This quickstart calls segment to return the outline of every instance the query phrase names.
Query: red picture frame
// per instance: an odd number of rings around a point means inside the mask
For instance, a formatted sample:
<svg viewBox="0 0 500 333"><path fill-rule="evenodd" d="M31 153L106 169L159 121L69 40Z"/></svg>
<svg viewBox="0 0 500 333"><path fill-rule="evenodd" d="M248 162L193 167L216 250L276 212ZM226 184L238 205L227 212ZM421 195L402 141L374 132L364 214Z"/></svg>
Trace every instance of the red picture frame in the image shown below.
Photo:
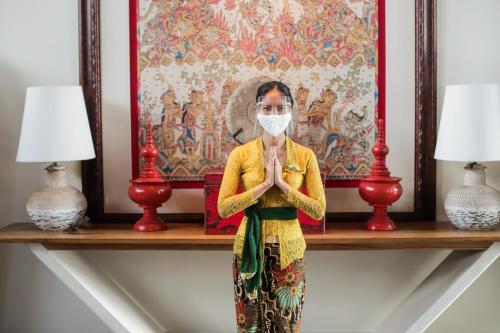
<svg viewBox="0 0 500 333"><path fill-rule="evenodd" d="M137 96L139 92L138 61L138 57L137 20L139 8L139 0L129 0L130 56L130 94L131 98L130 102L131 106L131 152L132 178L137 178L140 171L139 160L139 143L140 103ZM377 79L378 93L376 111L378 117L384 120L384 128L385 126L386 102L386 55L385 20L385 0L377 0L378 28L378 68ZM360 180L354 180L348 179L344 180L330 179L326 180L325 188L333 187L340 188L356 188L359 184ZM171 188L204 188L204 181L178 181L170 180Z"/></svg>

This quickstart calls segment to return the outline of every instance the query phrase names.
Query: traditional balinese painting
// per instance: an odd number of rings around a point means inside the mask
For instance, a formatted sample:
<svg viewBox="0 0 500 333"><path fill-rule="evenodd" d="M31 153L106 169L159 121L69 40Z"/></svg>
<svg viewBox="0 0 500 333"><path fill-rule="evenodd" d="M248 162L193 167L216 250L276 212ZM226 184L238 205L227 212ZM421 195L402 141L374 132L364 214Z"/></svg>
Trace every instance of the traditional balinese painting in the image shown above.
<svg viewBox="0 0 500 333"><path fill-rule="evenodd" d="M380 16L381 0L209 0L187 1L161 0L131 0L131 31L136 33L131 44L133 105L133 138L137 138L137 147L133 147L133 162L136 172L140 165L138 151L145 142L144 134L148 120L154 124L154 141L161 153L156 167L174 183L202 182L205 172L223 172L228 153L236 146L249 141L262 133L259 125L255 126L255 96L258 85L270 80L279 80L290 86L295 104L291 139L312 149L316 154L321 169L326 175L327 187L346 181L355 181L368 174L374 160L371 151L375 142L377 117L383 117L383 112L378 112L379 98Z"/></svg>

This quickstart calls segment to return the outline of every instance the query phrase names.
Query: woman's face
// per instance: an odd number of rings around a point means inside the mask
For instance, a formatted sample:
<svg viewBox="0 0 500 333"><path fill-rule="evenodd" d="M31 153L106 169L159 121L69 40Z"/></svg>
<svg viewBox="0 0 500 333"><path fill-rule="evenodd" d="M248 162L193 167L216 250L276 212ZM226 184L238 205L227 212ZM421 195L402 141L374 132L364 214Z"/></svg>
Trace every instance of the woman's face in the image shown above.
<svg viewBox="0 0 500 333"><path fill-rule="evenodd" d="M291 105L288 97L284 96L278 89L271 89L267 94L258 100L257 107L257 112L258 112L264 115L269 115L273 114L282 115L291 112Z"/></svg>
<svg viewBox="0 0 500 333"><path fill-rule="evenodd" d="M273 89L266 94L263 98L259 98L257 102L257 119L266 132L275 137L281 134L288 126L291 120L291 100L288 96L284 96L279 90Z"/></svg>

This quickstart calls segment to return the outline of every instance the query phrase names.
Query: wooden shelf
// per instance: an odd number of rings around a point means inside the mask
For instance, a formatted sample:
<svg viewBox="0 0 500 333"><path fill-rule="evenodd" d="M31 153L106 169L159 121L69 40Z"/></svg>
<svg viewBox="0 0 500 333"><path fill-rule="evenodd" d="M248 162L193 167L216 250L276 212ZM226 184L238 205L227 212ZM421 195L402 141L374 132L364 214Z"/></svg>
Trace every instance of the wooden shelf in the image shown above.
<svg viewBox="0 0 500 333"><path fill-rule="evenodd" d="M234 235L206 235L202 224L196 223L169 223L167 231L153 232L138 232L131 229L132 224L95 224L90 227L82 228L72 231L62 231L52 232L39 230L31 223L14 223L0 229L0 243L39 243L52 250L63 249L99 249L126 250L137 249L188 250L232 250ZM375 249L445 249L482 250L486 249L494 242L500 241L500 232L499 228L489 231L465 231L457 229L449 222L409 222L399 223L397 231L368 231L363 229L363 223L333 223L327 224L326 234L305 234L308 250Z"/></svg>

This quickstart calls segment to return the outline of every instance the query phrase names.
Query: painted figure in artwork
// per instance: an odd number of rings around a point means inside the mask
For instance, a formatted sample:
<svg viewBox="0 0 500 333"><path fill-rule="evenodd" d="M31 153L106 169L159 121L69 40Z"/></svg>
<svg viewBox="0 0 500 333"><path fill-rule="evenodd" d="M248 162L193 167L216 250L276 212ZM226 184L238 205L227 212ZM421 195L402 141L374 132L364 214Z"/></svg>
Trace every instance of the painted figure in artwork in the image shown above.
<svg viewBox="0 0 500 333"><path fill-rule="evenodd" d="M182 111L180 107L176 101L175 94L173 90L169 89L162 94L161 99L163 105L161 122L162 126L163 138L165 152L169 157L173 157L177 146L176 141L176 133L178 130L177 125L182 115Z"/></svg>
<svg viewBox="0 0 500 333"><path fill-rule="evenodd" d="M316 135L310 136L309 145L315 152L321 153L323 148L323 141L324 135L319 135L325 132L330 132L334 130L334 127L332 117L332 110L337 98L335 92L329 89L325 89L321 94L321 98L313 101L309 109L308 115L309 125L309 133L315 133Z"/></svg>
<svg viewBox="0 0 500 333"><path fill-rule="evenodd" d="M364 0L363 11L363 17L366 28L366 30L369 34L373 41L374 40L378 37L378 26L377 22L378 18L378 14L377 9L375 4L376 3L371 0Z"/></svg>
<svg viewBox="0 0 500 333"><path fill-rule="evenodd" d="M204 159L210 163L212 161L218 160L220 155L219 147L220 145L218 132L216 128L216 112L214 104L210 103L203 109L204 113L204 119L202 139L201 141L202 147L201 158Z"/></svg>
<svg viewBox="0 0 500 333"><path fill-rule="evenodd" d="M294 135L293 138L298 142L307 146L309 137L308 114L307 101L309 94L310 90L304 87L300 87L297 91L296 95L297 111L298 109L297 121L295 121Z"/></svg>
<svg viewBox="0 0 500 333"><path fill-rule="evenodd" d="M197 91L191 91L191 102L185 104L183 109L182 122L182 129L183 131L177 142L181 152L190 160L195 159L197 150L199 143L197 140L197 133L196 128L201 128L197 123L198 114L202 105L201 103L202 101L200 97L201 93Z"/></svg>
<svg viewBox="0 0 500 333"><path fill-rule="evenodd" d="M361 114L356 113L355 110L351 110L347 116L346 114L345 121L349 124L347 135L350 139L352 143L352 147L351 151L355 154L363 154L369 150L369 144L367 140L367 135L374 130L375 124L373 123L368 123L364 122L367 115L367 109L362 107Z"/></svg>
<svg viewBox="0 0 500 333"><path fill-rule="evenodd" d="M226 108L230 97L231 97L233 90L232 84L228 83L225 83L222 88L221 99L219 111L219 118L221 129L220 140L221 144L220 148L221 152L221 160L226 161L230 151L234 148L237 144L229 131L227 124L226 115Z"/></svg>

